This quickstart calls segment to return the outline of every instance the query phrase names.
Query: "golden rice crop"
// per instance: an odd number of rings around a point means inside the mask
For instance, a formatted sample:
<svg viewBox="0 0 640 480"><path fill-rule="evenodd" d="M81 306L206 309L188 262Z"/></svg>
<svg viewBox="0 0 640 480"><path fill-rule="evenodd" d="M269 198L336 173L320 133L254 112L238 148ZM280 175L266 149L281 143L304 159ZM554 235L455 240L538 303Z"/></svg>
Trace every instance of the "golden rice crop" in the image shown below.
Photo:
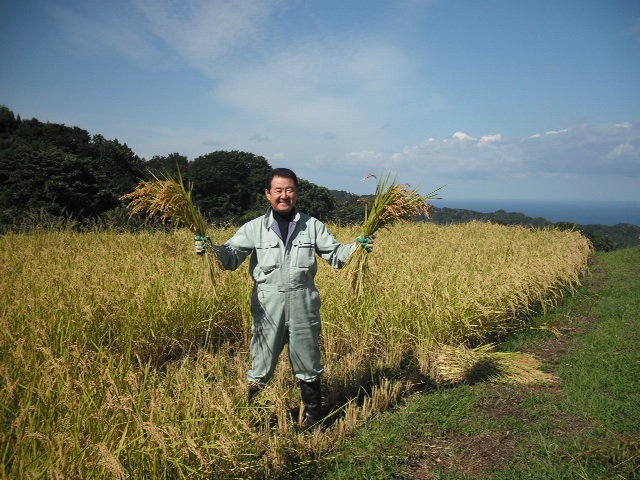
<svg viewBox="0 0 640 480"><path fill-rule="evenodd" d="M323 306L324 341L331 358L356 357L386 365L400 365L408 357L416 357L423 372L429 372L430 353L439 345L482 345L495 338L522 327L530 316L547 310L578 285L587 268L587 261L592 251L590 241L578 233L552 229L542 230L477 222L447 226L406 222L394 229L393 239L376 245L376 255L369 255L367 287L372 294L355 297L329 269L320 263L318 282L322 292L330 291L330 300L325 299ZM353 235L353 228L344 236Z"/></svg>
<svg viewBox="0 0 640 480"><path fill-rule="evenodd" d="M246 406L246 372L250 365L249 343L251 336L250 297L253 285L244 267L226 274L214 297L201 281L201 260L193 254L193 233L185 229L150 233L51 231L0 236L0 420L0 478L68 478L165 478L169 471L172 478L262 478L287 476L303 462L327 456L340 440L381 409L389 407L426 374L446 383L462 377L444 376L443 366L453 358L438 353L472 351L469 368L488 363L503 379L511 373L520 381L536 371L536 360L522 355L515 362L500 363L505 353L488 350L490 362L481 359L482 345L524 324L527 315L547 309L578 285L586 270L591 244L577 232L534 229L479 223L446 226L405 222L394 227L392 241L380 242L370 260L369 288L377 294L355 297L340 274L320 261L317 282L322 298L322 346L327 407L335 413L333 427L307 436L299 432L291 412L299 408L299 390L284 360L254 408ZM352 239L358 227L330 227L340 241ZM233 229L213 229L210 234L217 245L233 234ZM366 402L355 401L361 391L372 392ZM393 382L384 376L394 371Z"/></svg>

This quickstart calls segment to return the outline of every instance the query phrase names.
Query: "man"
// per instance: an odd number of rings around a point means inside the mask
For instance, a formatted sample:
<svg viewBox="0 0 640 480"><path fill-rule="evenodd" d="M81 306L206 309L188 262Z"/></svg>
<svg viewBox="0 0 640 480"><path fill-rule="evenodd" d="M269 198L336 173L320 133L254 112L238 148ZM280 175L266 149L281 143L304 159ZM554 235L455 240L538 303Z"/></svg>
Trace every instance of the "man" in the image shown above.
<svg viewBox="0 0 640 480"><path fill-rule="evenodd" d="M250 255L249 270L254 282L251 300L252 328L251 352L253 364L247 375L250 385L248 394L249 402L273 376L279 356L288 341L289 347L289 358L293 373L299 381L307 426L312 429L322 420L321 381L323 369L318 341L321 330L320 299L314 280L317 270L316 253L337 269L342 268L350 255L358 244L370 252L373 240L359 237L353 244L340 244L321 221L295 210L298 185L296 174L287 168L272 169L268 176L265 191L270 207L266 214L246 223L223 246L212 246L224 269L235 270ZM196 236L196 253L205 253L205 240Z"/></svg>

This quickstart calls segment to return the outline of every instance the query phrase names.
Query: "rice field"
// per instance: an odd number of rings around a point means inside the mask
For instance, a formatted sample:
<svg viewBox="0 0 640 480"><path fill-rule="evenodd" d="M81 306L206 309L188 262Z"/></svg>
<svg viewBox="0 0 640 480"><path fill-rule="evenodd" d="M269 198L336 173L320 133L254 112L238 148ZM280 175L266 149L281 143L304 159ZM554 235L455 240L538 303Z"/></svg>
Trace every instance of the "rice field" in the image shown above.
<svg viewBox="0 0 640 480"><path fill-rule="evenodd" d="M293 472L307 462L330 456L332 449L370 417L393 406L404 395L428 381L438 383L434 366L447 348L481 347L498 340L502 334L524 326L528 315L551 308L581 282L592 250L588 241L577 232L541 230L481 223L440 226L429 224L402 223L378 236L363 285L364 294L357 296L348 288L346 275L321 262L317 282L322 298L325 403L332 413L326 429L310 434L296 428L300 397L284 352L273 382L251 407L247 407L245 374L249 366L250 313L249 301L252 285L245 266L211 279L206 259L193 253L193 234L186 229L165 233L74 232L70 229L38 230L28 234L10 234L0 237L0 472L1 478L267 478ZM339 241L350 242L359 234L358 227L331 227ZM214 243L223 243L235 230L219 229L208 232Z"/></svg>

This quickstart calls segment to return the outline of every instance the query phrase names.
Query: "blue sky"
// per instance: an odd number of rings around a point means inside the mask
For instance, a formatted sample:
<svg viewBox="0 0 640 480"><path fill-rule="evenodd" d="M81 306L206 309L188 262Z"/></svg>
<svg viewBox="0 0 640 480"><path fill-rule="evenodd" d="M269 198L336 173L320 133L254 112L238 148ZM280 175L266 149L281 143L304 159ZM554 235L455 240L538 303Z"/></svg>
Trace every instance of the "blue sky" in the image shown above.
<svg viewBox="0 0 640 480"><path fill-rule="evenodd" d="M513 199L640 200L640 3L636 0L396 0L320 0L102 0L84 1L46 0L0 1L0 102L22 117L75 126L126 144L144 158L177 152L191 159L216 150L242 150L266 157L271 165L291 167L303 178L326 187L362 194L374 192L374 181L361 182L367 174L388 171L425 193L444 184L441 196L454 199Z"/></svg>

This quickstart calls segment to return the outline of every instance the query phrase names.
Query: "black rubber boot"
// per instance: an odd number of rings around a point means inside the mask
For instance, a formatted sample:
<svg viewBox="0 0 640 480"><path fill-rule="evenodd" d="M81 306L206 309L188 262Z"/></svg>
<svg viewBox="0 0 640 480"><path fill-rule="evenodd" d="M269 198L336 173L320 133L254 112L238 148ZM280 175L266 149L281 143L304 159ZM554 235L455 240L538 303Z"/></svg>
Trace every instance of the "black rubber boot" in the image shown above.
<svg viewBox="0 0 640 480"><path fill-rule="evenodd" d="M262 385L257 384L252 382L249 386L247 400L248 398L248 404L251 404L254 398L262 389Z"/></svg>
<svg viewBox="0 0 640 480"><path fill-rule="evenodd" d="M313 382L308 382L300 381L301 396L304 407L304 414L306 426L310 431L314 431L319 425L322 419L322 405L321 382L322 381L318 380Z"/></svg>

